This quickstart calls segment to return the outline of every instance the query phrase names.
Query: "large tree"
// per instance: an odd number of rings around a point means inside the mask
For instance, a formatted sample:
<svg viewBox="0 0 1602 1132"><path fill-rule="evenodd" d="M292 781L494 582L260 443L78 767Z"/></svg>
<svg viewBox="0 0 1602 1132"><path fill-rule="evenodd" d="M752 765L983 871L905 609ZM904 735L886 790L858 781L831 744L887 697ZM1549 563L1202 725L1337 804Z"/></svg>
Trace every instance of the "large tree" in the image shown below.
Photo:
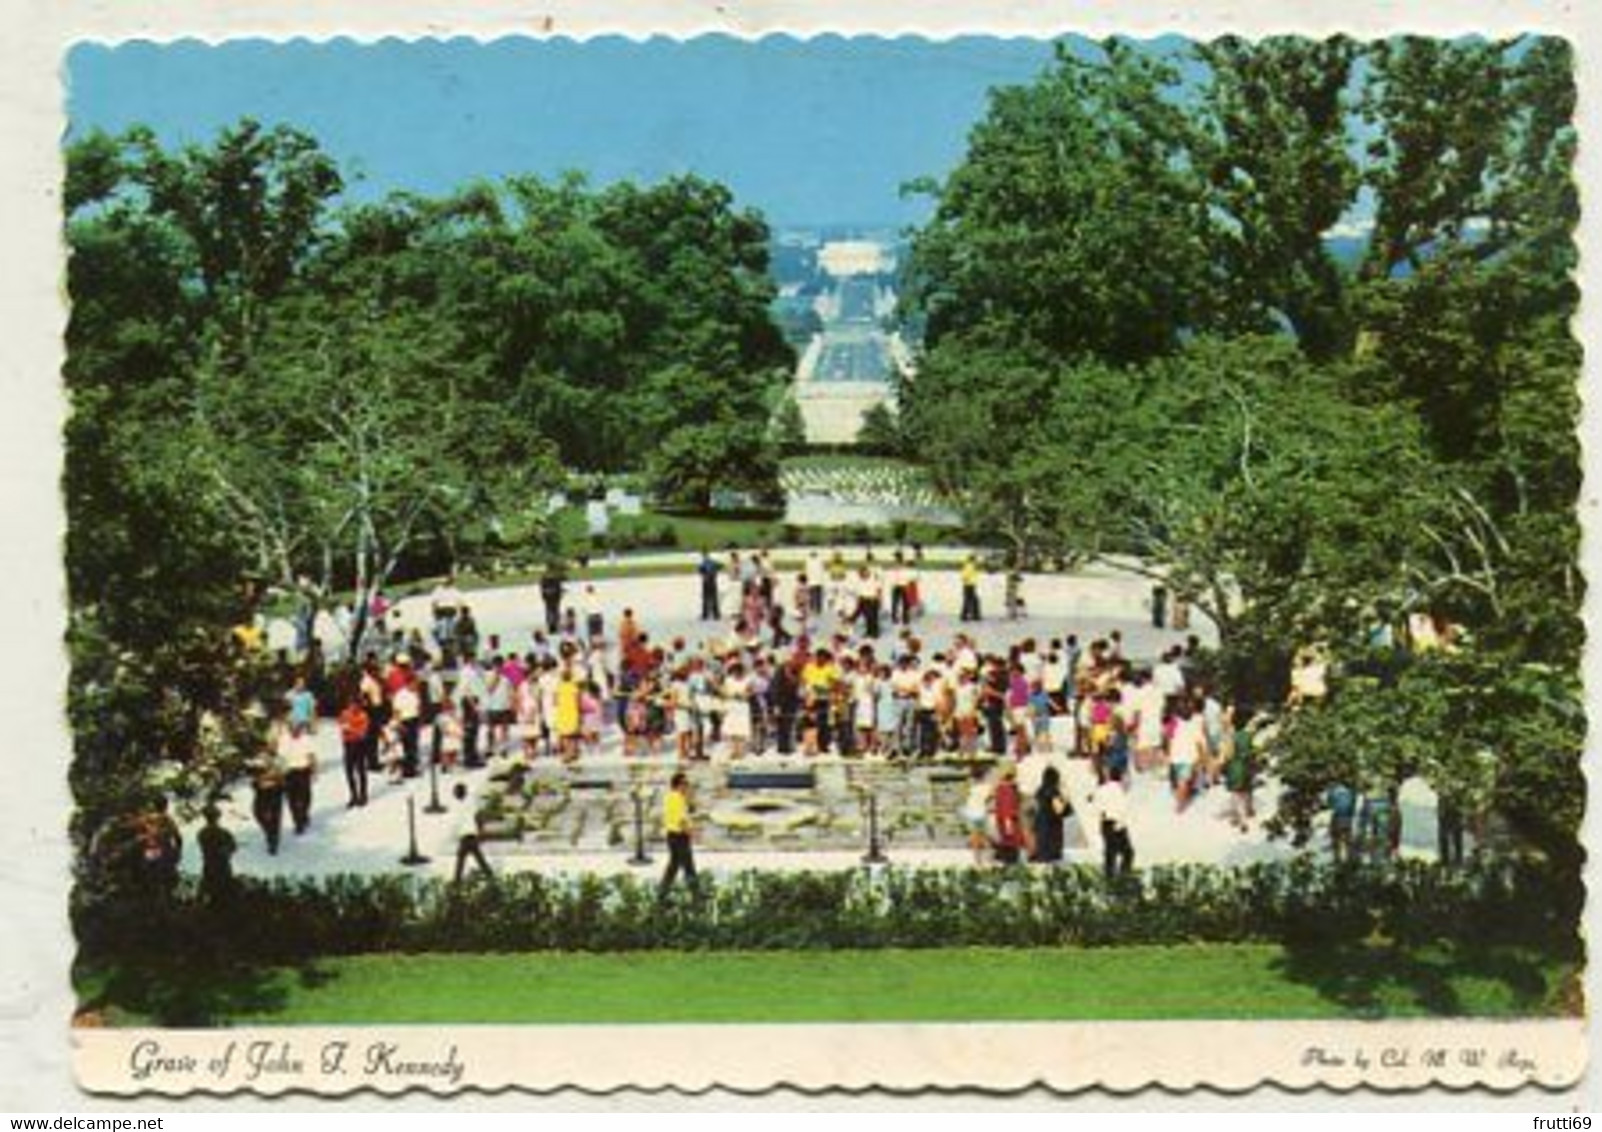
<svg viewBox="0 0 1602 1132"><path fill-rule="evenodd" d="M228 629L252 613L252 601L241 583L248 565L229 535L227 516L194 492L193 450L180 431L202 358L246 350L261 310L308 248L316 228L317 201L330 190L323 165L304 137L286 130L263 133L248 123L221 136L217 147L164 154L146 130L118 137L92 133L67 148L64 194L71 308L64 375L72 411L66 426L67 569L72 671L68 706L74 725L75 832L85 847L148 799L153 769L164 762L186 767L190 787L203 791L227 776L253 743L247 704L260 677L250 659L232 647Z"/></svg>
<svg viewBox="0 0 1602 1132"><path fill-rule="evenodd" d="M1310 356L1330 357L1347 346L1350 331L1343 278L1325 239L1354 203L1361 178L1352 150L1350 86L1358 47L1340 36L1325 40L1278 38L1254 42L1228 37L1197 46L1197 54L1209 74L1200 114L1202 126L1195 156L1208 181L1210 203L1219 222L1213 228L1220 288L1235 323L1259 331L1287 325Z"/></svg>
<svg viewBox="0 0 1602 1132"><path fill-rule="evenodd" d="M448 551L452 568L471 565L500 546L493 523L520 522L524 538L537 537L546 516L546 499L563 478L550 447L536 436L518 436L467 395L476 382L453 327L428 310L381 306L365 295L297 294L277 304L257 357L247 367L206 369L197 383L192 421L197 488L224 515L261 580L291 593L306 575L318 592L351 591L356 612L349 648L359 648L371 600L429 540Z"/></svg>
<svg viewBox="0 0 1602 1132"><path fill-rule="evenodd" d="M1172 350L1185 332L1210 318L1207 249L1211 221L1202 173L1191 159L1198 126L1179 101L1180 75L1171 62L1111 39L1090 62L1060 47L1056 67L1033 84L995 90L985 117L973 128L966 157L944 182L916 185L936 198L935 216L912 239L907 298L913 312L927 318L925 340L934 347L949 337L987 333L1004 342L1031 342L1060 354L1132 361Z"/></svg>

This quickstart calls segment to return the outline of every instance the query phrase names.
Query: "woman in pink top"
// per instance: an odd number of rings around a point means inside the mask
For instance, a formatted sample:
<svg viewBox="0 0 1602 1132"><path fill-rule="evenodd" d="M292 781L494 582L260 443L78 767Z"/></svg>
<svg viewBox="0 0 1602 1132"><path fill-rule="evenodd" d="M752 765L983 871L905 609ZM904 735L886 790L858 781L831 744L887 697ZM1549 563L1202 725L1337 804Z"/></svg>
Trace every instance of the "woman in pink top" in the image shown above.
<svg viewBox="0 0 1602 1132"><path fill-rule="evenodd" d="M1006 698L1007 714L1013 737L1014 752L1021 757L1031 751L1031 733L1030 686L1021 664L1014 662L1010 666Z"/></svg>

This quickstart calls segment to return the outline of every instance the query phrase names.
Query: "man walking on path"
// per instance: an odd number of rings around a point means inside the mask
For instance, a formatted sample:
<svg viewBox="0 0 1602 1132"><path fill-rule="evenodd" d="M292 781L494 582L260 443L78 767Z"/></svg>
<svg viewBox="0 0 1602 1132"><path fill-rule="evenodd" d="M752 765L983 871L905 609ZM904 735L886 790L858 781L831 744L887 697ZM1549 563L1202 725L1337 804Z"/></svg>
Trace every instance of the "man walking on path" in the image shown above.
<svg viewBox="0 0 1602 1132"><path fill-rule="evenodd" d="M459 884L463 878L467 862L471 856L483 876L493 879L494 874L482 850L478 829L476 806L469 798L467 783L459 782L454 785L452 793L457 804L457 808L453 831L456 850L454 882Z"/></svg>
<svg viewBox="0 0 1602 1132"><path fill-rule="evenodd" d="M670 790L664 802L663 823L669 850L669 862L659 885L659 899L665 899L674 880L682 872L693 896L697 891L697 877L691 842L692 834L687 777L682 771L672 777Z"/></svg>

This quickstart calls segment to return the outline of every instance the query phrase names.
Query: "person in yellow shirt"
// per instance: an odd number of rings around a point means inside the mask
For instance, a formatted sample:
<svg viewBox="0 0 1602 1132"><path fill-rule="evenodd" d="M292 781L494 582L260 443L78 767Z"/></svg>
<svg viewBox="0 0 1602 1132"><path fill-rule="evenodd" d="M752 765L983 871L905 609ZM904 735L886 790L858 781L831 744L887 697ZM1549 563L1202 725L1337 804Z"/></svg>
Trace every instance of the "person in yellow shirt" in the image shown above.
<svg viewBox="0 0 1602 1132"><path fill-rule="evenodd" d="M671 779L669 792L664 800L663 823L669 850L669 862L659 885L659 898L665 898L674 881L681 872L692 894L697 893L697 875L693 858L688 777L682 772L677 772Z"/></svg>
<svg viewBox="0 0 1602 1132"><path fill-rule="evenodd" d="M962 599L960 620L964 622L981 620L978 590L980 571L976 558L970 554L965 560L961 570Z"/></svg>
<svg viewBox="0 0 1602 1132"><path fill-rule="evenodd" d="M839 671L829 651L825 649L818 649L802 668L800 677L804 715L802 730L802 754L812 757L830 746L830 715L831 693L839 678Z"/></svg>
<svg viewBox="0 0 1602 1132"><path fill-rule="evenodd" d="M560 756L564 761L571 762L578 760L581 725L581 688L572 669L570 665L564 667L557 687L555 721Z"/></svg>
<svg viewBox="0 0 1602 1132"><path fill-rule="evenodd" d="M264 648L266 643L264 628L254 620L235 625L232 630L232 637L240 652L248 654L260 653Z"/></svg>

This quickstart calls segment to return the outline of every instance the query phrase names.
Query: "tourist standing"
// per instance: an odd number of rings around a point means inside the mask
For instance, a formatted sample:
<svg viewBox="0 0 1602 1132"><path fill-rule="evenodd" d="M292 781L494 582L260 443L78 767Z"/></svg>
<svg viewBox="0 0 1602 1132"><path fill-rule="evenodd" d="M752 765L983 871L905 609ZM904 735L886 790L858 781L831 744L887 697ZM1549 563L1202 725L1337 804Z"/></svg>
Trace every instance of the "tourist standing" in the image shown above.
<svg viewBox="0 0 1602 1132"><path fill-rule="evenodd" d="M546 631L552 634L558 633L561 625L561 603L565 588L561 573L553 562L544 569L539 585L540 593L544 608L544 616Z"/></svg>
<svg viewBox="0 0 1602 1132"><path fill-rule="evenodd" d="M1177 812L1183 812L1189 805L1199 780L1203 780L1210 757L1204 719L1188 698L1182 698L1177 710L1174 728L1169 747L1170 778Z"/></svg>
<svg viewBox="0 0 1602 1132"><path fill-rule="evenodd" d="M979 695L979 709L985 721L989 753L998 758L1006 754L1006 718L1009 677L998 661L991 660L984 670Z"/></svg>
<svg viewBox="0 0 1602 1132"><path fill-rule="evenodd" d="M580 612L583 618L585 635L592 646L604 640L604 615L595 586L591 584L586 584L580 596Z"/></svg>
<svg viewBox="0 0 1602 1132"><path fill-rule="evenodd" d="M279 847L284 799L284 767L276 735L271 738L256 763L253 785L254 791L252 810L255 819L263 834L269 855L276 855Z"/></svg>
<svg viewBox="0 0 1602 1132"><path fill-rule="evenodd" d="M504 669L504 659L497 654L492 659L485 676L484 710L488 721L487 750L492 758L501 754L509 744L510 728L515 719L512 684Z"/></svg>
<svg viewBox="0 0 1602 1132"><path fill-rule="evenodd" d="M366 805L368 800L368 746L371 721L359 696L352 696L341 710L338 720L343 750L343 762L348 794L347 809Z"/></svg>
<svg viewBox="0 0 1602 1132"><path fill-rule="evenodd" d="M304 675L296 675L293 686L286 698L291 726L300 726L310 732L314 727L317 711L316 697L309 689Z"/></svg>
<svg viewBox="0 0 1602 1132"><path fill-rule="evenodd" d="M219 825L220 812L217 805L208 803L203 812L205 824L196 837L202 861L200 890L203 897L213 904L229 897L233 887L231 860L237 849L237 842L231 833Z"/></svg>
<svg viewBox="0 0 1602 1132"><path fill-rule="evenodd" d="M401 653L396 661L404 676L396 685L391 697L391 705L400 733L403 754L402 771L404 777L410 778L420 775L420 742L422 723L422 700L416 676L411 670L409 653Z"/></svg>
<svg viewBox="0 0 1602 1132"><path fill-rule="evenodd" d="M669 852L669 862L659 885L659 899L664 899L676 878L682 873L692 894L697 892L697 877L692 848L693 829L691 821L688 779L686 773L678 772L671 779L669 792L664 800L663 825Z"/></svg>
<svg viewBox="0 0 1602 1132"><path fill-rule="evenodd" d="M801 706L801 689L796 664L792 661L778 664L769 687L769 699L773 712L777 752L781 755L794 754L795 746L797 716Z"/></svg>
<svg viewBox="0 0 1602 1132"><path fill-rule="evenodd" d="M697 571L700 578L701 600L700 619L704 621L717 621L721 619L719 604L719 574L722 568L707 551L703 550Z"/></svg>
<svg viewBox="0 0 1602 1132"><path fill-rule="evenodd" d="M966 622L981 620L981 615L978 588L980 572L976 557L970 553L964 561L960 575L962 594L960 620Z"/></svg>
<svg viewBox="0 0 1602 1132"><path fill-rule="evenodd" d="M1357 794L1347 783L1337 782L1330 787L1326 794L1326 803L1330 811L1329 831L1331 855L1335 863L1344 863L1352 860L1353 842L1353 830L1357 807Z"/></svg>
<svg viewBox="0 0 1602 1132"><path fill-rule="evenodd" d="M1249 711L1242 712L1233 702L1225 710L1226 726L1222 773L1231 800L1230 813L1232 824L1243 833L1247 831L1254 816L1253 793L1255 782L1254 754ZM1237 713L1244 715L1244 719L1237 720Z"/></svg>
<svg viewBox="0 0 1602 1132"><path fill-rule="evenodd" d="M989 846L988 826L992 792L985 767L975 765L970 772L970 785L962 810L962 817L968 832L968 839L976 867L985 864Z"/></svg>
<svg viewBox="0 0 1602 1132"><path fill-rule="evenodd" d="M309 732L301 725L291 725L287 730L282 749L284 772L284 791L296 835L304 834L309 827L312 801L312 782L316 767L314 742Z"/></svg>
<svg viewBox="0 0 1602 1132"><path fill-rule="evenodd" d="M903 553L898 549L893 557L891 566L887 573L887 582L890 594L890 611L892 624L910 625L910 607L907 590L907 575Z"/></svg>
<svg viewBox="0 0 1602 1132"><path fill-rule="evenodd" d="M753 723L751 701L752 696L751 683L747 678L743 666L737 662L730 665L723 681L722 696L724 711L722 736L728 742L730 760L742 759L753 732Z"/></svg>
<svg viewBox="0 0 1602 1132"><path fill-rule="evenodd" d="M1111 767L1092 796L1092 801L1099 814L1104 856L1104 874L1109 881L1128 875L1132 870L1134 855L1128 823L1128 800L1122 783L1123 770Z"/></svg>
<svg viewBox="0 0 1602 1132"><path fill-rule="evenodd" d="M1024 841L1022 822L1022 801L1017 782L1016 767L1008 766L1003 771L994 796L994 813L996 825L995 848L995 859L1002 864L1019 864Z"/></svg>
<svg viewBox="0 0 1602 1132"><path fill-rule="evenodd" d="M463 597L457 585L455 575L451 574L439 583L431 593L430 602L433 621L432 636L442 653L454 650L457 618L463 607Z"/></svg>
<svg viewBox="0 0 1602 1132"><path fill-rule="evenodd" d="M1032 859L1037 862L1053 864L1060 863L1063 857L1064 822L1071 809L1061 787L1060 772L1056 766L1049 766L1044 770L1035 800L1035 845Z"/></svg>
<svg viewBox="0 0 1602 1132"><path fill-rule="evenodd" d="M870 565L865 565L859 570L858 599L859 611L863 619L865 635L870 639L878 639L881 631L881 625L883 594L883 583L878 571Z"/></svg>
<svg viewBox="0 0 1602 1132"><path fill-rule="evenodd" d="M573 763L579 758L579 743L582 727L581 687L569 663L564 666L556 688L555 719L559 753L564 762Z"/></svg>

